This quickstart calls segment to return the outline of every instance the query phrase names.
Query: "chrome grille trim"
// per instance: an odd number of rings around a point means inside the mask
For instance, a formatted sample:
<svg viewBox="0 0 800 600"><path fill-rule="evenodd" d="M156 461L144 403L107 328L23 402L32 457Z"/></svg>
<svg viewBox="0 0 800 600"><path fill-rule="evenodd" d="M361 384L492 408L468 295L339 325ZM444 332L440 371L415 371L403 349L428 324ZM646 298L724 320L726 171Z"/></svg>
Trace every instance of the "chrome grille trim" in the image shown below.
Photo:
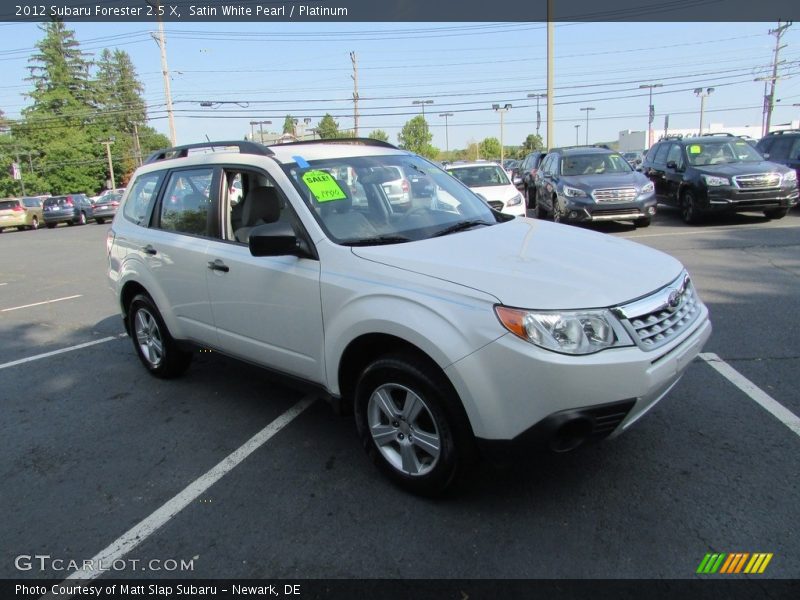
<svg viewBox="0 0 800 600"><path fill-rule="evenodd" d="M768 172L770 173L753 174L734 176L733 180L736 186L742 189L767 189L780 187L782 179L781 174L776 172Z"/></svg>
<svg viewBox="0 0 800 600"><path fill-rule="evenodd" d="M665 345L689 329L701 313L701 304L688 275L684 273L670 285L643 299L619 308L617 311L625 328L639 347L646 351L654 350Z"/></svg>
<svg viewBox="0 0 800 600"><path fill-rule="evenodd" d="M609 203L620 202L631 202L635 200L638 195L638 190L634 187L626 187L624 188L611 188L597 189L592 192L593 199L597 202Z"/></svg>

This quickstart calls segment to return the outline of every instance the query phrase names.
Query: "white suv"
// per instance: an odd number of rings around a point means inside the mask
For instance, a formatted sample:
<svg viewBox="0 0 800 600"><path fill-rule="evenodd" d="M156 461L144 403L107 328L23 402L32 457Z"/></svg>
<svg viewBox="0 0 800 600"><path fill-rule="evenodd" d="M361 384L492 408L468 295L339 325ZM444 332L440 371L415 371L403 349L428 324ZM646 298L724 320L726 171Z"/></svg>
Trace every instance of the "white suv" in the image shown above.
<svg viewBox="0 0 800 600"><path fill-rule="evenodd" d="M213 153L202 153L210 144L183 146L154 154L135 174L108 236L109 276L137 354L148 371L160 377L177 376L189 366L192 346L208 347L317 385L322 396L354 411L358 431L369 456L395 482L416 493L440 493L477 455L545 445L560 451L625 430L673 387L710 335L708 315L682 265L672 257L646 247L598 233L495 212L456 179L421 157L374 140L338 140L265 146L248 142L218 143ZM397 167L426 181L427 194L401 213L395 211L383 184L396 178ZM242 182L243 200L233 204L229 189L237 178Z"/></svg>

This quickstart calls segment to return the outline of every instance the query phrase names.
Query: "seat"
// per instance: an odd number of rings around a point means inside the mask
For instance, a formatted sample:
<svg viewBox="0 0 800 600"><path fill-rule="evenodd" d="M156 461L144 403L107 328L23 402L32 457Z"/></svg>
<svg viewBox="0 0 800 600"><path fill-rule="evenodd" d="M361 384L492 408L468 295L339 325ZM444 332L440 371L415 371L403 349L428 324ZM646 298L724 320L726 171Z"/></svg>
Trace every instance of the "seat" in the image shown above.
<svg viewBox="0 0 800 600"><path fill-rule="evenodd" d="M345 195L345 199L334 200L320 204L320 217L332 235L338 239L358 239L372 237L378 234L377 230L361 212L352 209L353 200L348 187L337 179L336 183Z"/></svg>
<svg viewBox="0 0 800 600"><path fill-rule="evenodd" d="M249 191L243 203L241 218L242 226L235 230L235 237L238 242L248 243L251 230L260 225L276 222L280 218L281 208L280 198L275 188L263 186L255 188Z"/></svg>

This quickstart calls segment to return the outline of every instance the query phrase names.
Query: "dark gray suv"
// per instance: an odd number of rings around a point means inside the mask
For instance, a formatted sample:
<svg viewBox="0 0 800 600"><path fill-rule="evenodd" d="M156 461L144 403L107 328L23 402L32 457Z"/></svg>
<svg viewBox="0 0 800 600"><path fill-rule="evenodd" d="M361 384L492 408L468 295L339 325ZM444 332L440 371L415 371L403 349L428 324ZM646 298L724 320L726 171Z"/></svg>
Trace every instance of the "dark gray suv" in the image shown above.
<svg viewBox="0 0 800 600"><path fill-rule="evenodd" d="M92 215L92 204L88 197L84 194L72 194L63 196L55 196L45 199L43 205L43 217L45 225L49 228L53 228L60 223L65 222L69 225L73 225L77 224L84 225Z"/></svg>
<svg viewBox="0 0 800 600"><path fill-rule="evenodd" d="M536 191L536 217L543 218L550 216L555 221L587 222L620 220L631 221L638 227L648 226L656 212L656 202L653 183L641 173L635 171L620 154L604 147L584 147L556 148L548 154L540 166L535 179Z"/></svg>

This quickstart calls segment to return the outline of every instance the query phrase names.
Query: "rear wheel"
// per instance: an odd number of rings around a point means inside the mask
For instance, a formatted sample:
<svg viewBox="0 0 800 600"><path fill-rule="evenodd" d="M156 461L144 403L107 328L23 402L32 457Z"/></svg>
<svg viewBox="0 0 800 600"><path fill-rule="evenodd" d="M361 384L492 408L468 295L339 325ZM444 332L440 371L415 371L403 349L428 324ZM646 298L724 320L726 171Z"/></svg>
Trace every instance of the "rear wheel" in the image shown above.
<svg viewBox="0 0 800 600"><path fill-rule="evenodd" d="M683 193L681 203L681 215L684 221L688 224L696 224L700 222L701 216L697 206L697 202L694 196L693 192L687 190Z"/></svg>
<svg viewBox="0 0 800 600"><path fill-rule="evenodd" d="M105 220L106 219L100 218L96 218L96 223L99 224L104 224Z"/></svg>
<svg viewBox="0 0 800 600"><path fill-rule="evenodd" d="M772 209L764 211L765 216L770 219L781 219L785 217L788 213L788 208L779 208L777 209Z"/></svg>
<svg viewBox="0 0 800 600"><path fill-rule="evenodd" d="M85 213L81 212L78 219L78 224L83 225L87 224L87 218Z"/></svg>
<svg viewBox="0 0 800 600"><path fill-rule="evenodd" d="M46 227L49 229L51 229L55 227L57 225L54 223L46 223Z"/></svg>
<svg viewBox="0 0 800 600"><path fill-rule="evenodd" d="M466 418L456 396L443 374L434 367L411 355L397 354L377 359L362 372L355 391L355 419L361 441L372 461L394 482L410 492L425 495L435 495L444 491L466 468L472 455L474 440Z"/></svg>
<svg viewBox="0 0 800 600"><path fill-rule="evenodd" d="M148 296L141 294L134 297L129 306L128 314L130 334L138 357L150 373L158 377L167 378L175 377L181 374L189 367L192 357L191 353L180 349L170 334L157 308Z"/></svg>
<svg viewBox="0 0 800 600"><path fill-rule="evenodd" d="M634 226L638 228L643 227L648 227L651 223L651 218L649 217L640 217L642 218L638 218L633 221Z"/></svg>

